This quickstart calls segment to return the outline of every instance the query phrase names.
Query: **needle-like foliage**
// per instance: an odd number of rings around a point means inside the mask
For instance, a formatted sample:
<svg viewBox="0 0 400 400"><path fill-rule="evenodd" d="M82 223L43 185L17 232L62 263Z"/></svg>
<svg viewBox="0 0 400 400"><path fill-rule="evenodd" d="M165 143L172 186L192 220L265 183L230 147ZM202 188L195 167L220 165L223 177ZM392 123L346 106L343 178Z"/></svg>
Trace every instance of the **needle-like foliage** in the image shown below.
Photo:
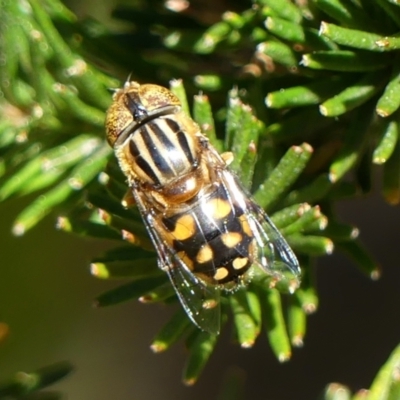
<svg viewBox="0 0 400 400"><path fill-rule="evenodd" d="M169 84L218 151L233 151L235 158L231 168L239 174L258 203L265 209L297 254L303 271L301 287L291 296L283 285L271 289L263 277L255 276L247 288L225 297L222 321L233 320L234 337L242 347L251 347L263 330L275 355L282 362L290 359L292 346L301 346L306 332L306 316L318 308L318 299L312 268L314 257L331 253L335 246L353 257L362 271L372 278L380 276L377 265L357 239L358 229L339 221L332 210L337 200L367 192L371 189L373 164L383 164L383 195L390 204L400 203L400 144L399 140L400 74L399 50L400 7L396 1L280 0L230 1L231 9L221 10L212 2L138 1L128 8L116 8L114 18L124 22L120 32L92 19L81 21L58 0L16 0L2 2L0 10L0 200L37 193L36 199L16 217L13 232L21 236L48 214L58 215L58 228L79 235L114 240L117 247L92 260L91 273L101 279L126 278L126 283L98 297L95 302L98 307L114 305L126 300L137 299L144 303L175 302L176 296L164 273L157 268L155 252L137 209L122 207L121 200L127 189L126 182L104 137L104 117L111 100L110 88L119 87L127 76L142 83ZM188 355L183 378L186 384L195 383L219 339L193 327L181 309L155 336L151 347L156 353L166 350L181 338L186 340ZM326 398L336 398L331 389Z"/></svg>

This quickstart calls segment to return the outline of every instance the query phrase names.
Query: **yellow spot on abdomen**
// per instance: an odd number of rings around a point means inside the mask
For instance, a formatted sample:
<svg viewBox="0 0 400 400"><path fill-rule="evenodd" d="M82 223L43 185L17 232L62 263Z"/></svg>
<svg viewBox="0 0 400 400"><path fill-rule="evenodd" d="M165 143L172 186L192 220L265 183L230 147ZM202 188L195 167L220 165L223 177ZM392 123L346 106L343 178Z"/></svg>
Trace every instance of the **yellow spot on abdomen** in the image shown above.
<svg viewBox="0 0 400 400"><path fill-rule="evenodd" d="M245 258L241 258L239 257L234 260L233 259L232 265L235 270L239 270L243 268L247 265L248 261L249 261L247 257Z"/></svg>
<svg viewBox="0 0 400 400"><path fill-rule="evenodd" d="M213 258L213 252L210 246L208 244L201 248L196 257L196 261L199 263L205 263L209 261Z"/></svg>
<svg viewBox="0 0 400 400"><path fill-rule="evenodd" d="M239 220L244 233L248 236L251 237L253 236L253 233L251 229L250 225L248 221L248 217L244 214L239 217Z"/></svg>
<svg viewBox="0 0 400 400"><path fill-rule="evenodd" d="M177 240L184 240L189 238L193 236L196 232L196 224L194 219L192 215L188 214L182 216L177 220L175 229L172 233L173 237Z"/></svg>
<svg viewBox="0 0 400 400"><path fill-rule="evenodd" d="M242 240L242 236L240 233L236 232L230 232L221 235L221 239L225 246L229 248L233 248Z"/></svg>
<svg viewBox="0 0 400 400"><path fill-rule="evenodd" d="M217 269L213 277L214 279L218 281L222 280L228 276L229 272L225 267L221 267Z"/></svg>
<svg viewBox="0 0 400 400"><path fill-rule="evenodd" d="M222 219L229 215L230 211L231 213L231 208L230 203L222 199L217 198L209 200L205 206L205 212L211 217L209 218L218 219Z"/></svg>

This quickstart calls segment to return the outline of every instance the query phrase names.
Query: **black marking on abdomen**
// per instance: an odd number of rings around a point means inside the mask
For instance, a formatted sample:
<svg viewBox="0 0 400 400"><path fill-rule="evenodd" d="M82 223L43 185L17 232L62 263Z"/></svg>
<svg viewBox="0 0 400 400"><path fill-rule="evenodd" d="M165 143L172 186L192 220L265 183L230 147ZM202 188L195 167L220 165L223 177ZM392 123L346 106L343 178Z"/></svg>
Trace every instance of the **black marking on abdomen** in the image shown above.
<svg viewBox="0 0 400 400"><path fill-rule="evenodd" d="M190 212L192 216L197 215L195 233L185 240L173 240L172 246L177 253L184 251L186 257L191 260L192 266L191 271L201 277L207 277L207 281L217 284L225 284L230 282L237 283L250 267L253 261L252 246L253 236L248 234L244 231L239 219L243 215L243 211L232 204L232 208L229 214L220 219L213 219L211 224L208 216L202 215L198 207L194 207ZM185 211L162 220L166 229L171 232L175 230L177 221L185 215ZM222 237L232 233L236 233L240 235L240 241L232 247L228 247L223 241ZM212 252L212 258L203 262L198 261L205 257L198 256L201 249L208 246ZM228 271L227 277L217 280L214 277L217 270L222 267ZM236 259L244 259L244 265L239 268L234 268L233 264ZM224 194L224 190L216 190L216 195L225 201Z"/></svg>

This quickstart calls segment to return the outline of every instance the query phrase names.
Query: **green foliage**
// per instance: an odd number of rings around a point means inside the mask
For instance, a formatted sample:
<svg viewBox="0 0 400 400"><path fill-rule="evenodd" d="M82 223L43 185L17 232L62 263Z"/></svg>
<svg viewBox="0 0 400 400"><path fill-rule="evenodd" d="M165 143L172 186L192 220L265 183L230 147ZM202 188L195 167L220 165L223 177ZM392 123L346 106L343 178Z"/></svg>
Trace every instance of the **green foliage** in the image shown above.
<svg viewBox="0 0 400 400"><path fill-rule="evenodd" d="M387 361L382 367L373 381L369 390L363 389L352 395L350 389L343 385L335 383L329 385L326 389L324 395L324 400L394 400L399 398L400 392L400 380L399 376L400 366L400 348L398 345Z"/></svg>
<svg viewBox="0 0 400 400"><path fill-rule="evenodd" d="M398 346L393 352L387 361L378 372L369 389L359 389L356 393L352 394L350 389L344 385L337 383L331 383L325 389L321 399L326 400L395 400L399 398L400 382L399 376L400 360L400 347ZM243 372L235 369L230 369L227 373L221 388L221 393L219 398L229 400L244 399L243 393L244 385Z"/></svg>
<svg viewBox="0 0 400 400"><path fill-rule="evenodd" d="M37 369L36 371L28 373L22 371L15 374L13 378L3 381L3 377L1 378L0 387L0 400L58 400L63 398L63 394L57 391L42 390L69 375L73 370L73 366L68 362L58 362L58 363ZM5 341L9 334L9 328L7 324L0 322L0 346L4 340Z"/></svg>
<svg viewBox="0 0 400 400"><path fill-rule="evenodd" d="M42 389L58 381L71 373L73 367L67 362L62 362L41 368L31 373L19 372L11 379L8 382L0 383L0 399L11 400L55 400L62 399L63 395L59 392L53 391L43 391Z"/></svg>
<svg viewBox="0 0 400 400"><path fill-rule="evenodd" d="M126 190L125 180L104 140L104 115L112 99L108 89L120 86L120 82L109 75L125 79L131 72L133 80L166 84L171 80L171 88L181 99L186 96L182 83L171 78L180 77L185 83L188 101L184 102L188 112L192 103L193 116L218 150L236 154L232 168L239 173L259 204L263 206L299 256L303 272L302 285L293 295L287 296L288 287L270 288L264 277L256 276L246 289L226 297L223 321L233 314L235 338L242 347L251 347L263 329L278 360L285 361L291 357L291 346L301 346L306 332L306 315L317 310L318 301L311 264L314 256L330 254L335 246L354 258L362 271L375 279L379 273L376 263L357 240L358 229L338 221L332 210L336 200L368 192L372 185L371 164L383 165L383 195L392 205L400 202L399 81L399 46L400 8L395 0L363 1L314 0L300 2L285 0L256 0L253 4L232 2L232 10L206 12L195 2L186 9L169 9L162 1L139 1L129 8L116 8L114 16L133 29L113 31L95 20L80 21L57 0L2 1L0 12L0 95L0 200L36 193L38 197L17 216L13 230L16 235L22 235L50 213L59 213L58 227L66 232L118 241L119 246L92 261L91 272L100 279L127 278L129 282L97 297L96 306L103 307L138 297L143 303L174 302L175 295L164 274L157 268L154 250L136 208L122 208L121 200ZM189 384L196 382L218 339L192 327L181 309L154 338L152 349L157 352L166 350L182 337L186 338L188 357L183 380ZM325 398L337 398L331 386ZM198 90L208 92L211 100L203 94Z"/></svg>

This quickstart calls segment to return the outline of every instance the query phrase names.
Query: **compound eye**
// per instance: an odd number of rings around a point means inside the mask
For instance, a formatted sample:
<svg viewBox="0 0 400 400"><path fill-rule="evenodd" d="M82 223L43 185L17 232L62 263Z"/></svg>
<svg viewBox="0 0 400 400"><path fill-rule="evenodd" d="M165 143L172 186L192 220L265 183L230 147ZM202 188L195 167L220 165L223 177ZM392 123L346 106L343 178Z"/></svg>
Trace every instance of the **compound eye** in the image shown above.
<svg viewBox="0 0 400 400"><path fill-rule="evenodd" d="M105 124L106 130L106 134L107 140L111 147L114 147L115 143L121 134L127 126L133 122L133 116L131 112L126 107L122 98L116 98L107 111Z"/></svg>
<svg viewBox="0 0 400 400"><path fill-rule="evenodd" d="M139 92L139 96L142 106L147 110L149 114L160 109L172 107L180 107L181 104L178 98L169 90L161 86L150 84L140 85Z"/></svg>

